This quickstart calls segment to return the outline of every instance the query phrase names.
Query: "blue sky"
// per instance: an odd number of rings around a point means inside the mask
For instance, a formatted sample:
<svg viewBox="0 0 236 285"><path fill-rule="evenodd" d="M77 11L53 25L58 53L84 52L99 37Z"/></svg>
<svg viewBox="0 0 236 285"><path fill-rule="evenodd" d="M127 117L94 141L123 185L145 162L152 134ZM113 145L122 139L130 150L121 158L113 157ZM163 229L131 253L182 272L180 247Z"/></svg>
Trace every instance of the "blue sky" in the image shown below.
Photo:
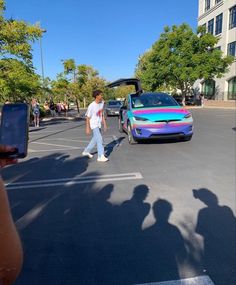
<svg viewBox="0 0 236 285"><path fill-rule="evenodd" d="M64 69L60 60L72 58L76 61L76 64L84 64L91 65L97 70L101 76L110 81L127 77L132 77L137 63L139 55L143 54L159 37L163 30L164 26L178 25L184 22L189 24L195 30L197 25L198 4L198 0L168 0L164 1L152 0L119 0L114 1L104 0L97 1L93 0L21 0L6 0L6 7L5 18L10 17L33 24L37 22L41 22L41 27L47 30L42 39L44 70L45 75L53 79ZM38 74L41 74L41 63L40 56L39 41L34 43L33 62Z"/></svg>

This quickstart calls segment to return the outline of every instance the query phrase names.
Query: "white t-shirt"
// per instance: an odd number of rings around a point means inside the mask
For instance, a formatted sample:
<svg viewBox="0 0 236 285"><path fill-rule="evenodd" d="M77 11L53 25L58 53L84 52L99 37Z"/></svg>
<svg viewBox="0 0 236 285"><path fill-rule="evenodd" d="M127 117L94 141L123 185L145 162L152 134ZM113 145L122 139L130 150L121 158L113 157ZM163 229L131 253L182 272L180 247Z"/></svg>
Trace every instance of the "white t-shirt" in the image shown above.
<svg viewBox="0 0 236 285"><path fill-rule="evenodd" d="M90 118L90 127L91 129L95 129L97 127L101 128L102 119L103 111L104 102L98 103L97 104L94 100L88 107L87 111L85 115Z"/></svg>

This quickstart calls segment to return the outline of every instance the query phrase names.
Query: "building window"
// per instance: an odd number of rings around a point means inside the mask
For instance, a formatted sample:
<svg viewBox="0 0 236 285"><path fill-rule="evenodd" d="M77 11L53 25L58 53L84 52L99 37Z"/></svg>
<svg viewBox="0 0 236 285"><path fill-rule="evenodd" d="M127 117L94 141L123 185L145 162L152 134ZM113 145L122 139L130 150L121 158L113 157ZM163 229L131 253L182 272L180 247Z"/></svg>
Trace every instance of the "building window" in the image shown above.
<svg viewBox="0 0 236 285"><path fill-rule="evenodd" d="M205 0L205 12L209 10L210 8L210 0Z"/></svg>
<svg viewBox="0 0 236 285"><path fill-rule="evenodd" d="M215 0L215 4L217 4L223 0Z"/></svg>
<svg viewBox="0 0 236 285"><path fill-rule="evenodd" d="M215 33L215 35L217 35L221 33L222 33L222 27L223 17L223 13L222 13L216 17Z"/></svg>
<svg viewBox="0 0 236 285"><path fill-rule="evenodd" d="M229 29L231 29L235 27L236 27L236 5L232 7L229 11Z"/></svg>
<svg viewBox="0 0 236 285"><path fill-rule="evenodd" d="M229 43L228 46L227 55L236 56L236 41Z"/></svg>
<svg viewBox="0 0 236 285"><path fill-rule="evenodd" d="M209 33L213 34L214 30L214 19L210 19L212 20L208 21L208 33Z"/></svg>
<svg viewBox="0 0 236 285"><path fill-rule="evenodd" d="M236 77L233 77L232 79L228 81L228 100L236 100Z"/></svg>
<svg viewBox="0 0 236 285"><path fill-rule="evenodd" d="M203 93L205 98L210 99L214 99L215 93L215 81L213 79L209 79L205 81L204 82L202 88L202 93Z"/></svg>

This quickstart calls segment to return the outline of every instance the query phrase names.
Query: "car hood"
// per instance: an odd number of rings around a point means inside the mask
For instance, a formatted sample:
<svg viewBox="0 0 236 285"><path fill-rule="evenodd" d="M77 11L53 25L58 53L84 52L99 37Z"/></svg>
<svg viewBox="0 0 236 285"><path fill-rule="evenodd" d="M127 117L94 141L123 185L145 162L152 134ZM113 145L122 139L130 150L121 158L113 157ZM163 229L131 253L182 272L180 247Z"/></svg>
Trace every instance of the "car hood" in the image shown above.
<svg viewBox="0 0 236 285"><path fill-rule="evenodd" d="M175 106L177 107L166 107L152 108L148 108L136 109L132 110L133 115L138 117L142 117L154 122L161 121L171 120L176 121L181 120L188 114L190 114L191 113L187 110L179 106Z"/></svg>

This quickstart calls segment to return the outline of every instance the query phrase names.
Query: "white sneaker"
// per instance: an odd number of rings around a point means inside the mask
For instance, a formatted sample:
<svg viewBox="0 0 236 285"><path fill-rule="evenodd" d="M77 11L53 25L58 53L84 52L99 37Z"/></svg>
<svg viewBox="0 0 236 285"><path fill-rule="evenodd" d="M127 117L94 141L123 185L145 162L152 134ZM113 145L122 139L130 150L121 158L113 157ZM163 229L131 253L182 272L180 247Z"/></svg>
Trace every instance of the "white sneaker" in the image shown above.
<svg viewBox="0 0 236 285"><path fill-rule="evenodd" d="M99 162L107 162L109 159L103 155L96 160Z"/></svg>
<svg viewBox="0 0 236 285"><path fill-rule="evenodd" d="M88 152L84 151L82 153L82 156L88 156L86 157L92 158L94 156Z"/></svg>

